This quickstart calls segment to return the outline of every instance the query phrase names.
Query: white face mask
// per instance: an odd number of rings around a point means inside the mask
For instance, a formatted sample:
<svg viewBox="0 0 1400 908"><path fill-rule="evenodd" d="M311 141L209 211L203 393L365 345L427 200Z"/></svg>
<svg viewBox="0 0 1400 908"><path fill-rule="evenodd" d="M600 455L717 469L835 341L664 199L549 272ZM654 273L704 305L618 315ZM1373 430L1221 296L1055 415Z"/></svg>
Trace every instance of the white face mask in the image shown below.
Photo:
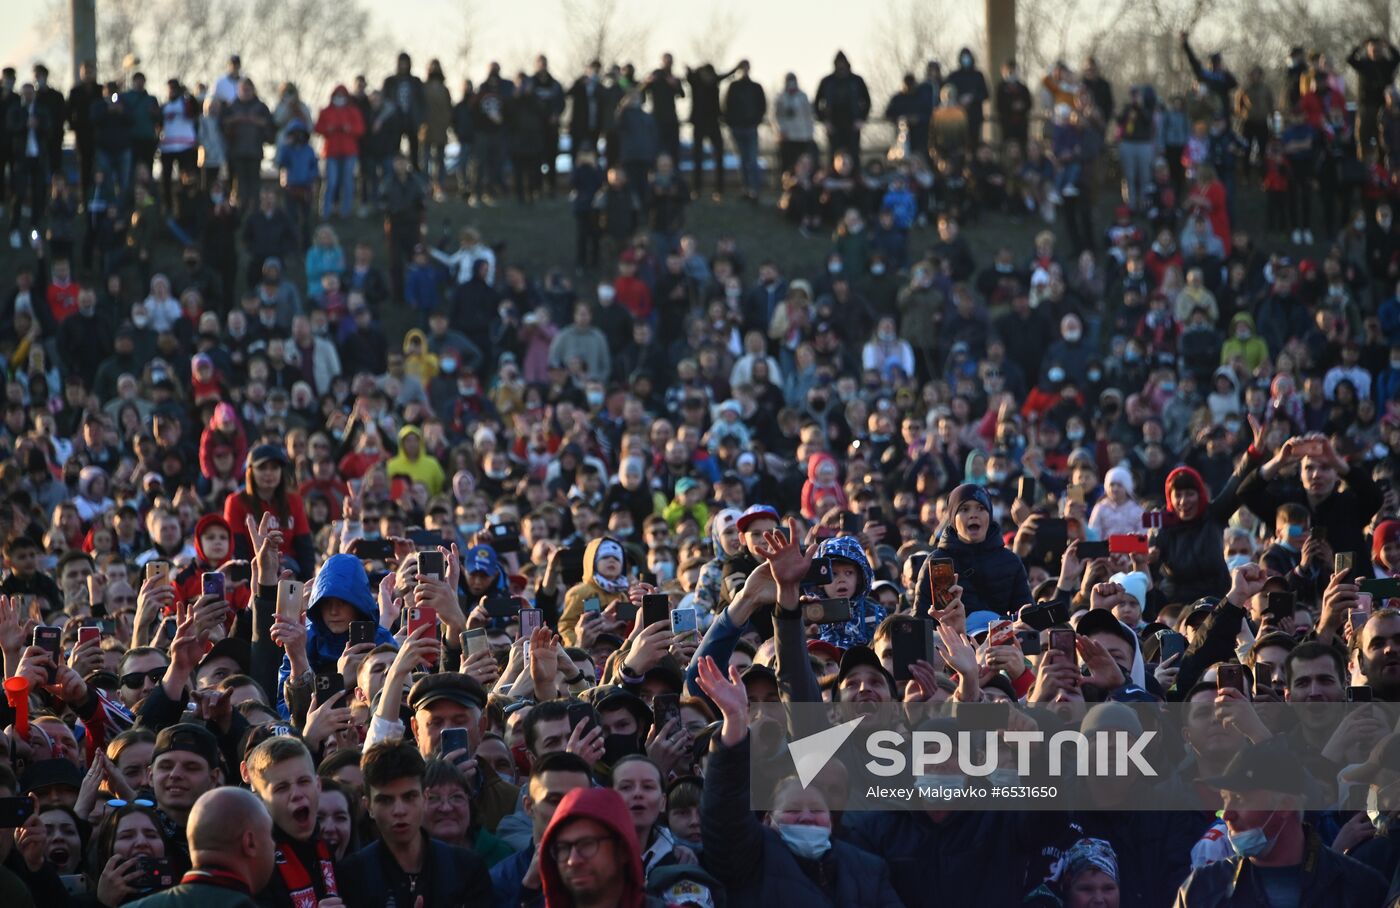
<svg viewBox="0 0 1400 908"><path fill-rule="evenodd" d="M347 103L347 99L339 96L334 98L332 103L336 107L344 107Z"/></svg>
<svg viewBox="0 0 1400 908"><path fill-rule="evenodd" d="M597 292L599 302L611 302L615 297L615 293L614 288L610 285L600 285Z"/></svg>
<svg viewBox="0 0 1400 908"><path fill-rule="evenodd" d="M808 860L818 860L831 849L831 830L827 827L802 824L779 824L775 827L785 843L794 854Z"/></svg>

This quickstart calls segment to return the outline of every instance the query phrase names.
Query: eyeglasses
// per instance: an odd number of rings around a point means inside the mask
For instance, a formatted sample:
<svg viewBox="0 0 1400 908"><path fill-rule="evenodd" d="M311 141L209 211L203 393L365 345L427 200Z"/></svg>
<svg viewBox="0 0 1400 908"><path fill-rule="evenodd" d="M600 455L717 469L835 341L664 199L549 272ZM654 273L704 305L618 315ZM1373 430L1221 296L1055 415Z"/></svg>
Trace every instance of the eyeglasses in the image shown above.
<svg viewBox="0 0 1400 908"><path fill-rule="evenodd" d="M106 804L109 808L118 809L127 806L129 803L135 806L145 808L154 808L155 805L153 801L146 799L136 799L130 802L119 798L107 799Z"/></svg>
<svg viewBox="0 0 1400 908"><path fill-rule="evenodd" d="M603 842L612 840L612 836L594 836L581 838L571 842L559 841L552 843L550 847L550 854L556 863L566 863L575 853L580 860L589 860L595 855Z"/></svg>
<svg viewBox="0 0 1400 908"><path fill-rule="evenodd" d="M148 679L153 683L159 683L167 670L163 668L153 669L143 672L131 672L121 676L120 682L123 687L132 688L141 688L144 679Z"/></svg>

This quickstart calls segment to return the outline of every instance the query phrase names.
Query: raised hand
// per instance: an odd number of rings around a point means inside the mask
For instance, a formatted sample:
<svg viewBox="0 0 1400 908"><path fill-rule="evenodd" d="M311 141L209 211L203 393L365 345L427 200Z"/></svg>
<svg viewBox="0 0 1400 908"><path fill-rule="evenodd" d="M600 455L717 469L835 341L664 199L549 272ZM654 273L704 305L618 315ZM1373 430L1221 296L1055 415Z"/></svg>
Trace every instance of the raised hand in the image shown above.
<svg viewBox="0 0 1400 908"><path fill-rule="evenodd" d="M727 746L734 746L740 743L748 732L748 698L737 667L730 666L728 678L720 670L712 657L706 656L697 662L697 682L702 690L721 711L723 718L721 740Z"/></svg>
<svg viewBox="0 0 1400 908"><path fill-rule="evenodd" d="M788 537L774 530L765 533L762 544L756 547L757 554L769 564L774 579L780 588L798 586L807 574L817 547L812 545L804 550L800 543L800 530L795 520L790 518L788 524Z"/></svg>

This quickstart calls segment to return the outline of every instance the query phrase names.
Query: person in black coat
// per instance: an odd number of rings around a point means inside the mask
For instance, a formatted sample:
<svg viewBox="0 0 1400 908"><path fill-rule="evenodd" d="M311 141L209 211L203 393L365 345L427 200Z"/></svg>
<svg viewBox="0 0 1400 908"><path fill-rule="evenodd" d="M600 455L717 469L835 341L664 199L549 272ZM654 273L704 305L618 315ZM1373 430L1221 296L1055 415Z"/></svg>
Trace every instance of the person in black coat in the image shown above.
<svg viewBox="0 0 1400 908"><path fill-rule="evenodd" d="M966 614L985 610L1004 615L1014 614L1020 607L1033 601L1024 564L1005 544L1000 528L992 518L992 504L987 491L979 486L965 482L949 494L947 509L948 518L938 535L938 544L921 569L916 583L914 613L922 617L930 616L931 611L944 607L933 602L931 564L934 559L952 559L956 581L963 591L962 599Z"/></svg>
<svg viewBox="0 0 1400 908"><path fill-rule="evenodd" d="M692 157L696 195L703 193L704 175L704 150L708 142L714 166L716 194L722 197L724 190L724 145L721 128L720 83L731 76L736 70L721 75L710 62L695 69L686 68L686 79L690 87L691 105L690 122L692 126Z"/></svg>
<svg viewBox="0 0 1400 908"><path fill-rule="evenodd" d="M397 124L400 134L394 138L394 146L396 150L400 147L403 137L407 135L409 146L409 158L415 169L419 169L420 162L418 146L419 129L426 118L426 99L422 80L411 73L411 56L402 51L397 57L395 74L386 78L383 83L382 94L385 100L393 104L399 113Z"/></svg>
<svg viewBox="0 0 1400 908"><path fill-rule="evenodd" d="M761 174L759 168L758 129L767 116L767 100L763 87L749 76L750 69L748 60L741 60L738 66L738 78L728 86L724 103L724 116L740 157L741 179L744 185L745 196L751 200L756 199L761 186Z"/></svg>
<svg viewBox="0 0 1400 908"><path fill-rule="evenodd" d="M959 105L963 108L967 118L969 140L974 150L981 141L985 102L990 98L985 77L975 66L975 58L970 48L964 47L959 52L959 67L947 76L946 83L954 88Z"/></svg>
<svg viewBox="0 0 1400 908"><path fill-rule="evenodd" d="M642 92L650 101L650 111L656 122L660 134L661 150L668 152L674 160L679 160L680 145L679 136L679 118L675 102L686 96L682 80L673 71L674 60L670 53L663 53L661 65L648 76L641 86Z"/></svg>
<svg viewBox="0 0 1400 908"><path fill-rule="evenodd" d="M586 150L596 154L599 140L608 121L606 104L615 102L607 97L601 77L601 63L594 59L587 66L584 73L568 88L569 115L568 126L570 138L571 156L576 167L579 153Z"/></svg>
<svg viewBox="0 0 1400 908"><path fill-rule="evenodd" d="M1230 588L1230 576L1224 560L1222 540L1226 524L1239 505L1238 490L1245 472L1250 469L1250 457L1245 455L1231 478L1219 494L1212 499L1201 475L1188 466L1177 467L1168 474L1165 483L1166 512L1163 526L1151 532L1149 553L1160 588L1167 602L1190 602L1204 596L1221 596Z"/></svg>
<svg viewBox="0 0 1400 908"><path fill-rule="evenodd" d="M856 161L860 160L860 132L870 112L872 102L864 79L853 73L848 59L843 52L838 52L833 63L833 72L824 77L819 84L814 103L816 116L826 127L829 143L829 153L833 161L837 152L843 150L851 153Z"/></svg>

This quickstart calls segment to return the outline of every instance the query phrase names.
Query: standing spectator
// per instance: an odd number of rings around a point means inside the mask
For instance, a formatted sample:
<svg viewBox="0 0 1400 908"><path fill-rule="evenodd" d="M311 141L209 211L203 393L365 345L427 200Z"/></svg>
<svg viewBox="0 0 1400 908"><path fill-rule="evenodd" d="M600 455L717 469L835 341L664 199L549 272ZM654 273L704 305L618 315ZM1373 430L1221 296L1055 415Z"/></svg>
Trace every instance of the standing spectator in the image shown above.
<svg viewBox="0 0 1400 908"><path fill-rule="evenodd" d="M547 57L542 54L535 59L535 71L528 80L526 90L534 99L540 126L541 157L545 182L551 197L556 196L558 189L557 159L559 152L560 124L565 108L566 95L562 84L550 73Z"/></svg>
<svg viewBox="0 0 1400 908"><path fill-rule="evenodd" d="M226 105L232 103L238 97L238 89L243 77L241 71L241 59L238 53L230 56L225 74L218 78L211 94Z"/></svg>
<svg viewBox="0 0 1400 908"><path fill-rule="evenodd" d="M679 118L675 102L686 95L682 81L673 71L674 61L671 53L662 53L660 66L649 75L641 87L641 93L650 100L650 112L657 125L662 150L667 151L675 161L680 159Z"/></svg>
<svg viewBox="0 0 1400 908"><path fill-rule="evenodd" d="M220 118L224 103L220 98L212 93L205 98L197 126L198 151L197 162L200 173L200 187L206 190L210 189L215 180L221 179L227 159L224 135L220 126Z"/></svg>
<svg viewBox="0 0 1400 908"><path fill-rule="evenodd" d="M424 103L424 118L419 130L422 153L421 169L428 177L436 200L440 201L445 197L444 188L446 182L445 155L448 130L452 122L452 102L440 61L434 58L429 64L427 78L422 87Z"/></svg>
<svg viewBox="0 0 1400 908"><path fill-rule="evenodd" d="M1189 37L1187 31L1182 31L1179 35L1182 47L1197 81L1204 90L1215 97L1216 111L1221 115L1228 117L1232 109L1231 96L1238 84L1236 77L1223 66L1222 56L1218 51L1211 53L1208 59L1208 66L1203 66L1189 43Z"/></svg>
<svg viewBox="0 0 1400 908"><path fill-rule="evenodd" d="M473 124L477 141L477 165L475 192L478 201L492 205L495 198L505 194L506 122L506 112L513 95L513 85L501 77L499 63L492 62L487 77L481 84L476 97L476 113Z"/></svg>
<svg viewBox="0 0 1400 908"><path fill-rule="evenodd" d="M1355 130L1358 156L1364 159L1372 146L1380 141L1378 127L1380 110L1384 106L1386 89L1392 85L1397 70L1400 66L1400 50L1390 41L1378 36L1374 36L1353 48L1346 61L1357 73L1359 88L1355 119Z"/></svg>
<svg viewBox="0 0 1400 908"><path fill-rule="evenodd" d="M166 101L161 108L161 123L160 140L162 200L167 211L173 211L172 176L177 163L182 176L197 169L199 106L176 78L168 81L168 93Z"/></svg>
<svg viewBox="0 0 1400 908"><path fill-rule="evenodd" d="M321 218L330 218L334 213L347 219L353 211L355 176L360 140L365 131L365 125L358 108L351 103L349 93L344 85L337 85L332 93L330 104L320 112L315 125L315 132L323 138L326 178L322 197Z"/></svg>
<svg viewBox="0 0 1400 908"><path fill-rule="evenodd" d="M1293 227L1291 238L1294 245L1314 242L1311 230L1312 198L1312 183L1318 167L1319 151L1319 141L1316 131L1299 112L1293 111L1288 114L1286 127L1280 137L1283 153L1288 163L1290 174L1289 187L1291 220Z"/></svg>
<svg viewBox="0 0 1400 908"><path fill-rule="evenodd" d="M278 205L276 189L267 186L260 192L258 210L249 214L240 231L249 259L246 279L250 288L256 285L261 278L265 261L270 258L285 259L294 255L297 250L296 225L285 209Z"/></svg>
<svg viewBox="0 0 1400 908"><path fill-rule="evenodd" d="M763 122L767 107L766 95L761 85L750 78L749 60L741 60L737 68L738 78L730 84L725 96L724 116L740 158L741 179L744 185L744 198L756 202L762 182L759 165L758 126Z"/></svg>
<svg viewBox="0 0 1400 908"><path fill-rule="evenodd" d="M963 108L967 116L971 148L975 148L982 140L982 127L984 116L984 106L989 94L985 77L975 66L975 59L971 50L965 46L959 53L959 67L948 75L946 84L950 85L955 89L957 104Z"/></svg>
<svg viewBox="0 0 1400 908"><path fill-rule="evenodd" d="M724 191L724 144L721 129L721 108L719 83L732 74L719 75L712 64L707 62L694 70L687 68L687 81L690 86L691 110L690 114L693 170L696 195L703 194L705 150L707 142L715 174L715 199L720 200Z"/></svg>
<svg viewBox="0 0 1400 908"><path fill-rule="evenodd" d="M47 173L51 175L61 170L61 160L66 114L66 105L63 94L49 84L49 69L41 63L34 66L34 83L36 102L46 115L45 124L46 131L42 140Z"/></svg>
<svg viewBox="0 0 1400 908"><path fill-rule="evenodd" d="M584 73L568 89L569 113L569 127L571 154L576 162L578 154L590 149L596 155L599 139L603 133L606 120L605 101L601 73L601 62L592 59L587 65Z"/></svg>
<svg viewBox="0 0 1400 908"><path fill-rule="evenodd" d="M1005 61L1002 67L1002 80L996 87L995 106L1003 141L1015 146L1023 157L1027 146L1032 100L1030 91L1021 78L1015 59Z"/></svg>
<svg viewBox="0 0 1400 908"><path fill-rule="evenodd" d="M426 210L427 195L419 175L411 172L409 159L400 152L394 159L391 172L381 187L380 200L385 213L386 244L389 248L391 277L396 295L402 296L403 291L406 262L420 240L423 216Z"/></svg>
<svg viewBox="0 0 1400 908"><path fill-rule="evenodd" d="M257 95L256 88L251 79L245 79L239 84L237 98L223 110L220 116L220 123L226 142L226 151L234 197L240 207L248 208L260 194L261 168L265 145L273 140L276 133L272 113Z"/></svg>
<svg viewBox="0 0 1400 908"><path fill-rule="evenodd" d="M576 253L576 270L596 269L599 265L600 241L599 217L594 205L595 198L604 185L604 178L596 160L596 151L584 150L575 154L570 179L571 210L575 219Z"/></svg>
<svg viewBox="0 0 1400 908"><path fill-rule="evenodd" d="M362 217L368 215L368 206L373 203L377 208L379 201L379 192L390 173L392 160L400 143L399 111L381 92L376 90L368 95L368 113L364 114L365 132L360 141L360 160L363 182L367 189L367 194L362 200L364 207L361 212Z"/></svg>
<svg viewBox="0 0 1400 908"><path fill-rule="evenodd" d="M1129 100L1117 118L1119 130L1119 154L1123 172L1124 200L1134 212L1141 212L1145 207L1155 153L1154 112L1145 101L1143 87L1135 86L1130 89Z"/></svg>
<svg viewBox="0 0 1400 908"><path fill-rule="evenodd" d="M1264 162L1270 137L1270 120L1275 110L1275 100L1273 91L1265 81L1262 68L1254 65L1248 72L1245 83L1236 95L1235 109L1240 125L1240 132L1246 144L1245 155L1247 168L1252 164L1260 172L1264 171Z"/></svg>
<svg viewBox="0 0 1400 908"><path fill-rule="evenodd" d="M402 51L397 57L395 73L385 79L381 90L385 100L391 102L399 113L398 128L400 133L394 142L394 150L401 150L403 138L407 138L409 145L409 159L415 171L420 170L419 141L419 132L425 120L426 106L423 81L411 72L412 64L410 55Z"/></svg>
<svg viewBox="0 0 1400 908"><path fill-rule="evenodd" d="M815 128L814 112L810 99L800 88L795 74L790 72L785 75L784 89L773 102L773 117L779 140L779 168L782 174L790 173L802 155L814 150Z"/></svg>
<svg viewBox="0 0 1400 908"><path fill-rule="evenodd" d="M319 165L316 154L309 142L309 128L307 122L296 120L289 124L286 142L278 147L274 165L278 170L288 209L296 226L298 241L298 250L306 248L309 244L316 183L319 176Z"/></svg>
<svg viewBox="0 0 1400 908"><path fill-rule="evenodd" d="M462 199L471 202L469 175L475 138L473 111L476 91L472 80L465 78L461 94L452 111L452 128L458 143L457 175L459 192Z"/></svg>
<svg viewBox="0 0 1400 908"><path fill-rule="evenodd" d="M664 149L661 129L656 117L642 108L642 94L638 91L632 91L624 98L617 122L618 160L626 175L628 187L634 198L640 200L645 197L648 177L659 153Z"/></svg>
<svg viewBox="0 0 1400 908"><path fill-rule="evenodd" d="M23 211L27 206L30 216L31 229L37 230L42 220L47 193L47 165L44 142L49 126L47 112L37 103L35 89L32 84L27 83L21 87L18 103L8 110L4 126L13 170L10 225L10 246L18 250L22 245L19 226Z"/></svg>
<svg viewBox="0 0 1400 908"><path fill-rule="evenodd" d="M85 200L91 197L93 189L93 175L95 168L95 156L94 131L92 121L94 106L102 97L103 87L96 79L96 65L94 61L84 61L79 67L79 82L70 89L67 101L67 112L68 122L73 131L78 159L80 176L81 197Z"/></svg>
<svg viewBox="0 0 1400 908"><path fill-rule="evenodd" d="M515 193L519 204L533 203L540 196L542 185L541 165L545 150L545 134L546 119L538 97L531 89L531 80L521 73L511 102L506 109L506 124Z"/></svg>
<svg viewBox="0 0 1400 908"><path fill-rule="evenodd" d="M860 134L871 108L871 99L864 79L853 73L848 58L839 50L833 61L833 72L824 77L819 84L815 100L815 114L827 130L830 157L834 160L838 151L848 151L858 166L860 149Z"/></svg>
<svg viewBox="0 0 1400 908"><path fill-rule="evenodd" d="M160 103L146 91L146 80L144 74L137 72L131 78L130 88L122 94L122 101L129 115L132 144L133 166L142 165L146 173L153 174L153 164L158 144L157 131L162 118Z"/></svg>

